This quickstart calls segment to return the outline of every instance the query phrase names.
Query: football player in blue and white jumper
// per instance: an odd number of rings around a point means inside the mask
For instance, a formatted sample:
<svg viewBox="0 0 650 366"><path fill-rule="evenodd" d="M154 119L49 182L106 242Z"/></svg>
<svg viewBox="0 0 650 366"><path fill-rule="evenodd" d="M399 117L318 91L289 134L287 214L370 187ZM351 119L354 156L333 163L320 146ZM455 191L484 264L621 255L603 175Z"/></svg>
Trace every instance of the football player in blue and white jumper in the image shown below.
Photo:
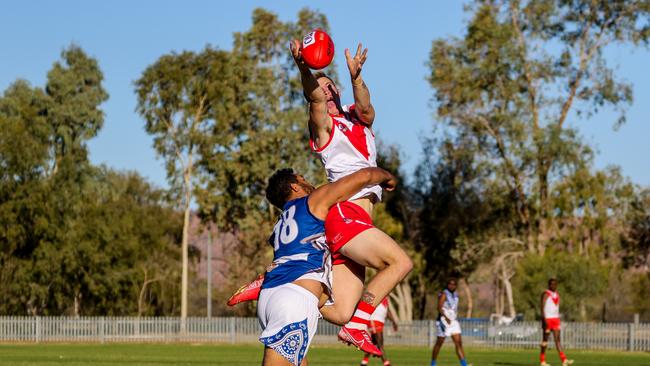
<svg viewBox="0 0 650 366"><path fill-rule="evenodd" d="M437 340L432 351L432 355L431 366L436 366L437 361L437 357L444 342L447 337L451 337L455 345L456 353L459 359L461 366L468 366L466 361L462 342L460 325L457 318L459 298L457 294L457 282L454 278L447 280L447 286L438 296L438 317L436 322L437 332Z"/></svg>
<svg viewBox="0 0 650 366"><path fill-rule="evenodd" d="M387 190L393 190L397 184L394 176L381 168L365 168L334 182L316 188L290 169L278 170L269 180L265 195L269 202L283 211L268 242L274 247L274 260L267 270L259 297L257 313L262 330L259 340L265 345L263 366L306 365L306 353L316 332L318 320L321 316L319 309L331 295L331 259L324 233L324 221L332 205L348 199L365 187L379 184Z"/></svg>

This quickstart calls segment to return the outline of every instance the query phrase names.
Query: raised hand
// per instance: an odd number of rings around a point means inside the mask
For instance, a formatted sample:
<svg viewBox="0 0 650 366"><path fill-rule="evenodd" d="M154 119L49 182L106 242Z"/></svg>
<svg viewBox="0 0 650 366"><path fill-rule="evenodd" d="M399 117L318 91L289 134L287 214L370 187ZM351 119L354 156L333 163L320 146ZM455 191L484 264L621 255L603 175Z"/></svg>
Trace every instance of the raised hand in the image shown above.
<svg viewBox="0 0 650 366"><path fill-rule="evenodd" d="M363 44L359 43L354 57L351 56L349 49L345 48L345 55L347 64L352 80L354 80L358 78L361 72L363 64L366 62L368 49L366 48L362 51L362 45Z"/></svg>
<svg viewBox="0 0 650 366"><path fill-rule="evenodd" d="M398 184L398 179L394 176L391 174L387 172L390 176L390 178L380 185L382 188L389 192L394 191L396 188Z"/></svg>
<svg viewBox="0 0 650 366"><path fill-rule="evenodd" d="M292 40L291 42L290 40L290 49L293 57L296 64L301 70L308 67L303 60L300 45L300 41L296 40Z"/></svg>

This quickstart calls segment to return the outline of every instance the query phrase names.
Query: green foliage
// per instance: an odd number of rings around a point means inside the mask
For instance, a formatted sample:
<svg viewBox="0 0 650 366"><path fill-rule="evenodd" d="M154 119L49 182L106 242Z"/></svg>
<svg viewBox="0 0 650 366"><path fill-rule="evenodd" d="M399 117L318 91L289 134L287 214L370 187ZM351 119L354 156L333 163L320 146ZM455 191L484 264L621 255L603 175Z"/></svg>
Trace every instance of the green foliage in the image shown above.
<svg viewBox="0 0 650 366"><path fill-rule="evenodd" d="M618 111L618 118L613 122L616 127L625 121L625 111L633 99L631 85L619 79L611 65L606 62L604 51L612 44L648 45L650 9L647 1L590 1L534 0L493 1L477 0L467 7L469 19L463 36L433 40L429 60L430 72L428 80L434 91L433 98L436 114L436 132L425 147L426 158L416 174L421 197L419 219L422 229L416 244L424 253L429 269L470 274L481 262L500 269L491 271L503 289L508 287L516 259L527 253L541 254L550 249L601 260L616 261L622 244L630 246L629 211L636 199L636 189L615 167L600 172L593 169L593 151L572 126L576 121L588 122L590 117L604 108ZM585 318L586 305L582 304L580 317Z"/></svg>
<svg viewBox="0 0 650 366"><path fill-rule="evenodd" d="M632 283L631 289L633 293L632 304L634 313L638 313L644 319L650 319L650 273L638 273Z"/></svg>
<svg viewBox="0 0 650 366"><path fill-rule="evenodd" d="M625 236L623 242L623 246L626 254L624 260L626 266L642 268L646 273L650 273L650 189L646 188L635 192L633 198L629 204L630 209L627 214L627 220L630 224L629 230Z"/></svg>
<svg viewBox="0 0 650 366"><path fill-rule="evenodd" d="M103 124L103 111L97 107L108 99L108 95L101 85L103 75L96 60L86 55L80 47L72 45L61 53L62 62L56 62L48 73L45 91L48 97L47 119L52 129L53 147L56 158L60 159L74 149L82 149L85 155L85 147L84 142L97 135Z"/></svg>
<svg viewBox="0 0 650 366"><path fill-rule="evenodd" d="M608 284L609 266L600 263L597 258L566 255L564 252L549 250L542 256L534 254L528 254L519 262L513 283L515 295L518 301L518 312L523 312L528 319L539 319L541 296L550 278L556 278L559 284L558 289L561 295L561 311L563 319L584 321L598 319L601 302L592 302L602 295Z"/></svg>
<svg viewBox="0 0 650 366"><path fill-rule="evenodd" d="M558 227L553 197L564 193L555 188L564 181L584 180L580 175L591 174L592 150L583 143L574 129L567 127L567 122L575 115L587 117L604 107L621 110L618 124L624 120L624 108L632 101L631 86L615 79L613 70L606 65L602 51L609 43L647 42L649 33L647 21L650 9L645 1L530 1L476 1L464 37L435 40L431 49L429 82L433 88L437 115L444 138L439 148L448 143L472 156L471 163L486 170L486 183L492 186L494 192L508 192L515 221L513 228L526 244L528 250L541 253ZM582 205L570 206L569 216L580 215ZM583 197L583 202L599 202L592 197Z"/></svg>
<svg viewBox="0 0 650 366"><path fill-rule="evenodd" d="M49 74L45 89L33 87L20 80L11 85L0 99L0 194L0 293L0 314L58 315L63 314L89 315L93 314L134 315L139 313L162 314L174 313L175 296L169 296L170 281L178 277L168 264L179 255L175 244L179 229L178 215L165 203L163 192L152 187L134 173L119 173L103 167L97 168L88 163L85 142L97 134L103 123L103 112L99 105L108 98L101 84L103 77L96 60L89 57L78 47L72 46L62 52L62 61L55 63ZM143 289L143 281L148 278L158 278Z"/></svg>

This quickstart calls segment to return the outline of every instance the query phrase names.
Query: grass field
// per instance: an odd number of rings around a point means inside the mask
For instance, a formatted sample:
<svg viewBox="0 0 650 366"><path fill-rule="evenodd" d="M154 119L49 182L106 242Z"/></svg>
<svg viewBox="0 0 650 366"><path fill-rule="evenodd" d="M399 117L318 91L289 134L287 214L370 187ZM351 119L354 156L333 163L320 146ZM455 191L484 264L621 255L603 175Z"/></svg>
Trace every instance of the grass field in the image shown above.
<svg viewBox="0 0 650 366"><path fill-rule="evenodd" d="M131 366L152 365L260 365L262 348L258 346L192 345L173 344L175 345L49 345L0 345L0 365L43 366L66 365L92 365L109 366L127 365ZM501 350L467 349L468 361L475 366L537 366L537 352L533 350ZM650 366L650 353L583 352L574 351L566 353L577 362L573 365L606 366ZM344 346L314 347L309 354L310 366L333 366L358 365L361 356L358 351ZM430 350L423 348L405 348L389 347L387 351L394 366L425 366L429 365ZM458 365L452 347L444 347L438 365ZM546 357L552 366L560 366L557 354L553 351ZM382 365L377 361L373 361L370 365Z"/></svg>

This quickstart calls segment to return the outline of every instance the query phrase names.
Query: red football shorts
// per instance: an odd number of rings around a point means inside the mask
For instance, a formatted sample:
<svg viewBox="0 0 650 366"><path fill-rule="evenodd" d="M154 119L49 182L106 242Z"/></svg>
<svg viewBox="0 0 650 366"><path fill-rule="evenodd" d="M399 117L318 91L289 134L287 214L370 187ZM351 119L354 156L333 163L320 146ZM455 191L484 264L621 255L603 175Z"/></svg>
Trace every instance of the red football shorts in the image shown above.
<svg viewBox="0 0 650 366"><path fill-rule="evenodd" d="M358 205L348 201L331 206L325 221L325 232L330 251L332 254L332 264L335 265L345 263L346 259L338 250L359 234L364 231L374 227L372 219L364 209Z"/></svg>
<svg viewBox="0 0 650 366"><path fill-rule="evenodd" d="M560 330L561 328L560 322L560 318L547 318L546 320L545 318L546 326L546 330Z"/></svg>

